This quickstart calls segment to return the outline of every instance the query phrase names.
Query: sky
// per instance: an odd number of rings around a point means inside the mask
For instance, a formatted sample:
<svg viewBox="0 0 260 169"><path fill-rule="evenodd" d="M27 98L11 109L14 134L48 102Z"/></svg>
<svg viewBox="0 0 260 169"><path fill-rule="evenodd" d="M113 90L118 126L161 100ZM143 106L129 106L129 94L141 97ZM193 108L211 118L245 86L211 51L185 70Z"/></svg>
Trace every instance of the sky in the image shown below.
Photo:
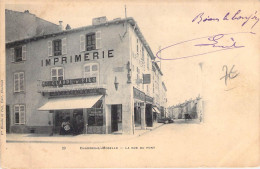
<svg viewBox="0 0 260 169"><path fill-rule="evenodd" d="M203 27L191 22L192 20L199 10L195 10L189 14L182 8L184 4L172 3L165 3L161 2L159 8L157 2L147 3L140 2L134 3L119 1L104 2L102 5L98 2L78 1L78 3L70 1L64 1L64 4L59 1L54 1L51 3L43 3L39 0L34 3L24 3L6 4L6 8L11 10L22 11L29 10L32 14L49 21L58 24L61 19L65 27L67 23L73 28L89 25L91 25L92 19L96 17L105 16L110 20L121 17L121 18L125 18L125 6L126 4L127 17L133 17L137 22L146 40L150 46L154 54L158 53L159 47L163 48L181 41L199 37L198 33ZM163 74L163 79L167 87L168 107L196 97L201 94L202 86L202 75L199 64L205 59L205 56L199 56L185 59L173 60L164 60L160 63ZM161 56L163 58L174 58L186 56L183 52L189 52L190 48L184 45L182 48L171 48L162 51ZM201 36L208 35L209 29L205 30ZM195 4L189 3L186 5L191 8ZM198 9L203 8L203 4L202 3ZM155 60L159 61L158 58Z"/></svg>

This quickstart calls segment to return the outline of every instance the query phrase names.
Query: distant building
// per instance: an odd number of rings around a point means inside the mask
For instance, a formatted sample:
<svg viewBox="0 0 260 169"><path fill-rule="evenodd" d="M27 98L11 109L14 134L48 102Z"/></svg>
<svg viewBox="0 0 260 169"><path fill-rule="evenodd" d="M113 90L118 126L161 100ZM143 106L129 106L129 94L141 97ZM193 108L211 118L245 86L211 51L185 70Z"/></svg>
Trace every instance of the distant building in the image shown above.
<svg viewBox="0 0 260 169"><path fill-rule="evenodd" d="M201 122L203 115L203 102L201 97L199 96L195 99L190 99L188 102L187 100L183 103L176 105L175 105L168 107L168 112L170 117L173 118L180 119L184 119L186 115L187 118L187 114L191 119L197 119L199 118Z"/></svg>
<svg viewBox="0 0 260 169"><path fill-rule="evenodd" d="M38 36L53 33L60 31L61 31L61 26L50 22L40 18L33 14L32 14L27 10L23 12L14 11L6 9L5 12L5 18L6 42L9 42L28 38L36 36Z"/></svg>

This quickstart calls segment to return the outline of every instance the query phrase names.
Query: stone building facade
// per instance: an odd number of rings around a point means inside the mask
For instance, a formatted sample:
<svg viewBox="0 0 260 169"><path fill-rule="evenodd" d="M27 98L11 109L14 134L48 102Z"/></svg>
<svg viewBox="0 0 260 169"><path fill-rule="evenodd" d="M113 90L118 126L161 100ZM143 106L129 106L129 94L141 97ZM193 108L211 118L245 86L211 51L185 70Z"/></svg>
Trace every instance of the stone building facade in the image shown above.
<svg viewBox="0 0 260 169"><path fill-rule="evenodd" d="M106 17L93 18L92 25L84 27L31 37L6 43L6 56L7 112L8 132L17 133L26 133L30 132L39 133L59 133L63 122L66 121L75 126L80 126L81 133L94 134L104 134L116 132L127 134L134 134L135 129L140 126L142 130L147 126L153 126L155 109L154 108L160 106L160 100L158 105L154 102L154 98L160 91L153 91L153 67L156 66L156 71L161 72L157 64L152 61L156 58L142 34L137 24L133 18L119 19L108 21Z"/></svg>

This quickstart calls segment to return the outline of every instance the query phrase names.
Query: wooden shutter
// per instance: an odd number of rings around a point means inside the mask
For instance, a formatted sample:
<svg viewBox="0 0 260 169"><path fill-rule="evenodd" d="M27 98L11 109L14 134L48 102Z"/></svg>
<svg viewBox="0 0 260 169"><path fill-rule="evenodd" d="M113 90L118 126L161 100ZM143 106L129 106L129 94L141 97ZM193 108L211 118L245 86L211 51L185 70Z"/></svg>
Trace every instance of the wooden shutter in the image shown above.
<svg viewBox="0 0 260 169"><path fill-rule="evenodd" d="M19 123L21 124L25 124L25 105L20 105L19 118Z"/></svg>
<svg viewBox="0 0 260 169"><path fill-rule="evenodd" d="M62 41L62 55L65 54L67 54L67 43L66 38L63 38Z"/></svg>
<svg viewBox="0 0 260 169"><path fill-rule="evenodd" d="M19 80L20 84L19 83L20 87L19 85L20 88L20 91L24 91L24 72L20 72L19 74L19 78L20 82Z"/></svg>
<svg viewBox="0 0 260 169"><path fill-rule="evenodd" d="M48 56L52 56L52 41L48 41Z"/></svg>
<svg viewBox="0 0 260 169"><path fill-rule="evenodd" d="M19 73L14 73L14 92L19 92Z"/></svg>
<svg viewBox="0 0 260 169"><path fill-rule="evenodd" d="M11 62L15 62L14 48L11 48L10 51Z"/></svg>
<svg viewBox="0 0 260 169"><path fill-rule="evenodd" d="M80 35L80 52L85 51L85 45L86 47L85 40L85 35Z"/></svg>
<svg viewBox="0 0 260 169"><path fill-rule="evenodd" d="M101 47L101 31L97 31L96 34L96 49L100 49Z"/></svg>
<svg viewBox="0 0 260 169"><path fill-rule="evenodd" d="M22 48L22 60L26 60L26 53L27 55L26 50L26 45L23 45Z"/></svg>

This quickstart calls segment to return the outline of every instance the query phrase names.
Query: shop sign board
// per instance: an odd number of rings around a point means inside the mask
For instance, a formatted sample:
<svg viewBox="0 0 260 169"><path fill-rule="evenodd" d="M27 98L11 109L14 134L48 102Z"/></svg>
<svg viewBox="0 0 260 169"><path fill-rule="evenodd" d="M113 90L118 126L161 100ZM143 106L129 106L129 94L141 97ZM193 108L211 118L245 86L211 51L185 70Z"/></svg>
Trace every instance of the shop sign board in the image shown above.
<svg viewBox="0 0 260 169"><path fill-rule="evenodd" d="M96 77L90 77L86 78L81 78L73 79L69 79L54 81L42 81L42 87L63 87L63 85L68 85L81 84L92 83L96 83Z"/></svg>
<svg viewBox="0 0 260 169"><path fill-rule="evenodd" d="M145 101L145 93L135 88L133 88L134 96L134 98L142 101Z"/></svg>

